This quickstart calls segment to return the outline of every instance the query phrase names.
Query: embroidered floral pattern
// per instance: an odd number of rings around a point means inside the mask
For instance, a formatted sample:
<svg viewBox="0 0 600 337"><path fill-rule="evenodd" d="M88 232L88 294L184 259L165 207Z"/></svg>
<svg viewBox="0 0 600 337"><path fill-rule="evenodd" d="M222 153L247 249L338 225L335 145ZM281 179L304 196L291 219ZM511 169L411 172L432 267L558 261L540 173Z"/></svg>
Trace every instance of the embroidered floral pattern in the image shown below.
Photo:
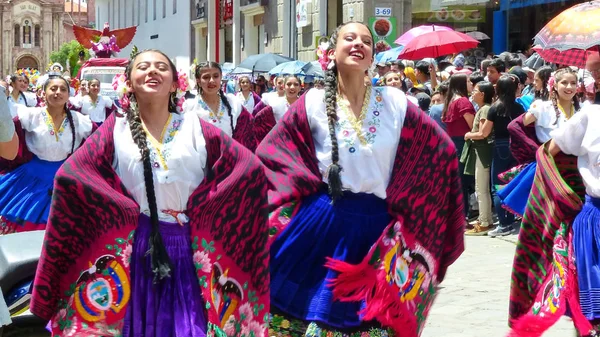
<svg viewBox="0 0 600 337"><path fill-rule="evenodd" d="M11 234L16 232L16 230L13 226L9 226L9 225L1 215L0 217L0 235L2 235Z"/></svg>
<svg viewBox="0 0 600 337"><path fill-rule="evenodd" d="M123 324L123 319L117 319L115 315L122 315L121 308L125 308L129 300L130 290L128 275L124 268L129 268L132 246L135 231L131 231L126 239L122 238L115 238L115 244L108 244L104 247L112 253L98 257L89 270L83 271L77 281L71 284L65 295L69 300L60 300L58 304L58 313L52 320L52 327L53 333L60 331L62 335L78 335L85 332L94 335L111 336L120 337ZM98 296L104 294L112 291L112 296L106 297ZM99 298L110 298L110 301L98 301ZM121 288L120 293L114 293L114 288ZM112 320L112 325L106 322Z"/></svg>
<svg viewBox="0 0 600 337"><path fill-rule="evenodd" d="M56 130L52 117L48 114L46 109L42 109L42 116L50 134L50 135L54 136L57 142L58 142L63 133L68 122L68 118L64 118L63 121L58 130Z"/></svg>
<svg viewBox="0 0 600 337"><path fill-rule="evenodd" d="M199 105L200 103L201 108L209 112L209 121L213 123L214 124L220 124L222 119L226 112L226 109L221 99L219 101L219 106L218 111L217 113L213 112L211 108L203 101L201 97L198 100Z"/></svg>
<svg viewBox="0 0 600 337"><path fill-rule="evenodd" d="M163 132L162 139L158 140L159 143L153 142L153 140L148 137L148 147L150 151L150 157L153 168L162 168L166 170L168 169L167 163L170 156L174 138L181 128L183 117L181 114L171 114L170 122L167 128Z"/></svg>
<svg viewBox="0 0 600 337"><path fill-rule="evenodd" d="M276 315L271 315L269 326L269 337L354 337L394 337L394 332L390 329L373 328L367 329L359 329L359 331L351 333L344 333L339 331L324 329L314 322L308 324L304 321L286 317L274 314Z"/></svg>
<svg viewBox="0 0 600 337"><path fill-rule="evenodd" d="M219 314L222 327L209 325L209 332L206 336L229 337L261 337L267 328L268 318L268 313L264 314L261 321L260 317L265 309L264 305L258 303L258 298L255 291L249 289L247 282L242 285L236 279L229 276L228 271L221 266L221 255L216 255L215 241L208 241L204 238L200 239L196 236L192 239L193 259L200 286L204 288L210 288L212 302L207 300L206 305L206 310L215 309Z"/></svg>
<svg viewBox="0 0 600 337"><path fill-rule="evenodd" d="M357 137L362 146L374 144L377 135L377 131L381 124L380 114L383 109L382 88L373 88L375 96L373 100L368 94L368 100L365 100L365 104L358 120L345 104L338 104L346 116L346 119L337 122L336 126L339 136L339 140L347 146L350 153L355 153L357 149L356 142Z"/></svg>

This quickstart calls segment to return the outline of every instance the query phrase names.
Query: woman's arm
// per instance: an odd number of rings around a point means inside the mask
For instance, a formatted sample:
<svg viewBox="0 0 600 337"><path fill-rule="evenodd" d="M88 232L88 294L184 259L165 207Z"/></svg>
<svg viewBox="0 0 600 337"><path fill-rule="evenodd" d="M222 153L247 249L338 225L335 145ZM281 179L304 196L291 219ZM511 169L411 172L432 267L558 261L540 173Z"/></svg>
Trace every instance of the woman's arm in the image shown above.
<svg viewBox="0 0 600 337"><path fill-rule="evenodd" d="M550 142L548 149L550 155L555 156L561 152L561 150L553 139L551 139Z"/></svg>
<svg viewBox="0 0 600 337"><path fill-rule="evenodd" d="M525 126L529 125L533 123L537 120L535 116L531 113L527 111L523 119L523 123Z"/></svg>
<svg viewBox="0 0 600 337"><path fill-rule="evenodd" d="M469 127L469 129L472 129L474 121L475 115L470 113L465 113L463 116Z"/></svg>
<svg viewBox="0 0 600 337"><path fill-rule="evenodd" d="M17 156L19 145L19 140L17 135L15 132L15 126L11 116L10 109L5 92L4 88L0 86L0 157L10 160L13 160Z"/></svg>
<svg viewBox="0 0 600 337"><path fill-rule="evenodd" d="M482 127L481 126L478 132L470 132L466 134L465 135L465 140L471 139L472 140L479 140L487 138L490 134L493 129L493 125L494 123L489 120L485 120Z"/></svg>

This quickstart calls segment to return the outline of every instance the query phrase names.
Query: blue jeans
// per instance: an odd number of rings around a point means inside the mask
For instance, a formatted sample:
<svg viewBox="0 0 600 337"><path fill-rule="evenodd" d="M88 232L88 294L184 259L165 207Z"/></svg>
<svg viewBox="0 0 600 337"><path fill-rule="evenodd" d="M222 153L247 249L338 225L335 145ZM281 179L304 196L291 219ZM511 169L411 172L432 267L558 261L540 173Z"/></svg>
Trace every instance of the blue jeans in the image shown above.
<svg viewBox="0 0 600 337"><path fill-rule="evenodd" d="M501 228L511 227L514 221L514 215L502 208L502 203L496 192L497 192L497 186L505 184L497 176L515 166L516 162L512 156L509 146L509 139L495 139L493 158L491 169L492 180L492 191L495 210L498 216L499 224Z"/></svg>

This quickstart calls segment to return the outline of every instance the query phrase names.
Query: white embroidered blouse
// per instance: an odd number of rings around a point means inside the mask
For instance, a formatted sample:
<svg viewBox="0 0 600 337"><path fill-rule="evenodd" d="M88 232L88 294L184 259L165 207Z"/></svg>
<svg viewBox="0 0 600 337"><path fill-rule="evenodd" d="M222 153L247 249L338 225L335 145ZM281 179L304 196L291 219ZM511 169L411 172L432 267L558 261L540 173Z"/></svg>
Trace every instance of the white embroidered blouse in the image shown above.
<svg viewBox="0 0 600 337"><path fill-rule="evenodd" d="M362 122L356 118L349 108L338 105L337 110L338 119L336 126L340 164L343 169L341 176L343 188L355 193L361 192L374 194L382 199L386 199L386 191L391 175L407 107L407 98L400 90L390 87L369 87L370 95L363 108L362 114L363 118ZM332 146L324 100L324 89L311 89L306 95L305 100L312 103L307 105L306 111L314 142L320 171L323 176L323 180L327 182L326 172L332 162L331 157Z"/></svg>
<svg viewBox="0 0 600 337"><path fill-rule="evenodd" d="M71 152L73 141L71 127L67 118L65 117L60 127L55 129L52 119L44 107L26 107L22 105L16 104L17 112L21 125L25 133L25 139L28 149L35 155L42 160L49 161L58 161L65 160ZM91 134L92 130L92 123L89 118L75 111L71 111L75 128L75 149L77 149L81 142Z"/></svg>
<svg viewBox="0 0 600 337"><path fill-rule="evenodd" d="M231 121L226 107L220 100L219 105L219 109L218 113L213 112L211 108L203 101L201 96L199 95L195 98L186 100L183 105L183 112L186 113L192 112L199 117L208 122L218 127L225 132L228 136L233 136L233 131L231 128ZM231 94L225 94L225 95L232 109L233 128L235 129L237 125L237 120L241 114L242 110L242 103L238 98Z"/></svg>
<svg viewBox="0 0 600 337"><path fill-rule="evenodd" d="M90 95L83 96L79 101L70 100L75 105L81 108L81 113L89 116L92 121L96 123L103 123L106 118L106 109L111 109L114 105L113 100L109 97L98 95L96 101L92 102Z"/></svg>
<svg viewBox="0 0 600 337"><path fill-rule="evenodd" d="M570 119L561 127L551 132L551 136L562 151L567 154L578 156L578 169L582 177L588 195L595 198L600 198L600 105L588 105L582 109Z"/></svg>
<svg viewBox="0 0 600 337"><path fill-rule="evenodd" d="M551 101L536 100L536 101L532 103L528 112L532 114L536 118L535 125L536 136L537 136L539 142L544 143L551 139L550 133L554 130L560 128L568 119L560 107L559 108L561 112L557 122L556 112Z"/></svg>
<svg viewBox="0 0 600 337"><path fill-rule="evenodd" d="M159 212L159 219L163 221L173 221L173 217L161 211L167 210L174 211L185 211L189 197L204 179L207 156L206 145L199 118L195 114L185 113L171 113L169 120L165 126L161 139L156 140L147 133L147 142L150 153L156 199ZM129 124L126 117L117 117L113 135L115 147L115 160L113 166L126 188L140 206L140 212L149 214L149 206L147 198L143 166L139 149L133 140Z"/></svg>

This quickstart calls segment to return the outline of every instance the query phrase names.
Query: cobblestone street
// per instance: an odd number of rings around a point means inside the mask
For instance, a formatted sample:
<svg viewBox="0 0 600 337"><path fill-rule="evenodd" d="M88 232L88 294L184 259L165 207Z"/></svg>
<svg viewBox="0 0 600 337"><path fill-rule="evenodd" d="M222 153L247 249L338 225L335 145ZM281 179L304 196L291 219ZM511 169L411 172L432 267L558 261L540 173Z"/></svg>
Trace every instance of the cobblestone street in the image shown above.
<svg viewBox="0 0 600 337"><path fill-rule="evenodd" d="M508 331L507 323L509 298L510 276L515 247L516 235L512 235L504 238L474 237L466 237L466 250L455 264L450 267L439 296L430 313L427 325L421 337L480 337L484 336L497 337L504 337ZM546 333L543 337L570 337L575 336L573 325L567 318L563 318L555 327Z"/></svg>

